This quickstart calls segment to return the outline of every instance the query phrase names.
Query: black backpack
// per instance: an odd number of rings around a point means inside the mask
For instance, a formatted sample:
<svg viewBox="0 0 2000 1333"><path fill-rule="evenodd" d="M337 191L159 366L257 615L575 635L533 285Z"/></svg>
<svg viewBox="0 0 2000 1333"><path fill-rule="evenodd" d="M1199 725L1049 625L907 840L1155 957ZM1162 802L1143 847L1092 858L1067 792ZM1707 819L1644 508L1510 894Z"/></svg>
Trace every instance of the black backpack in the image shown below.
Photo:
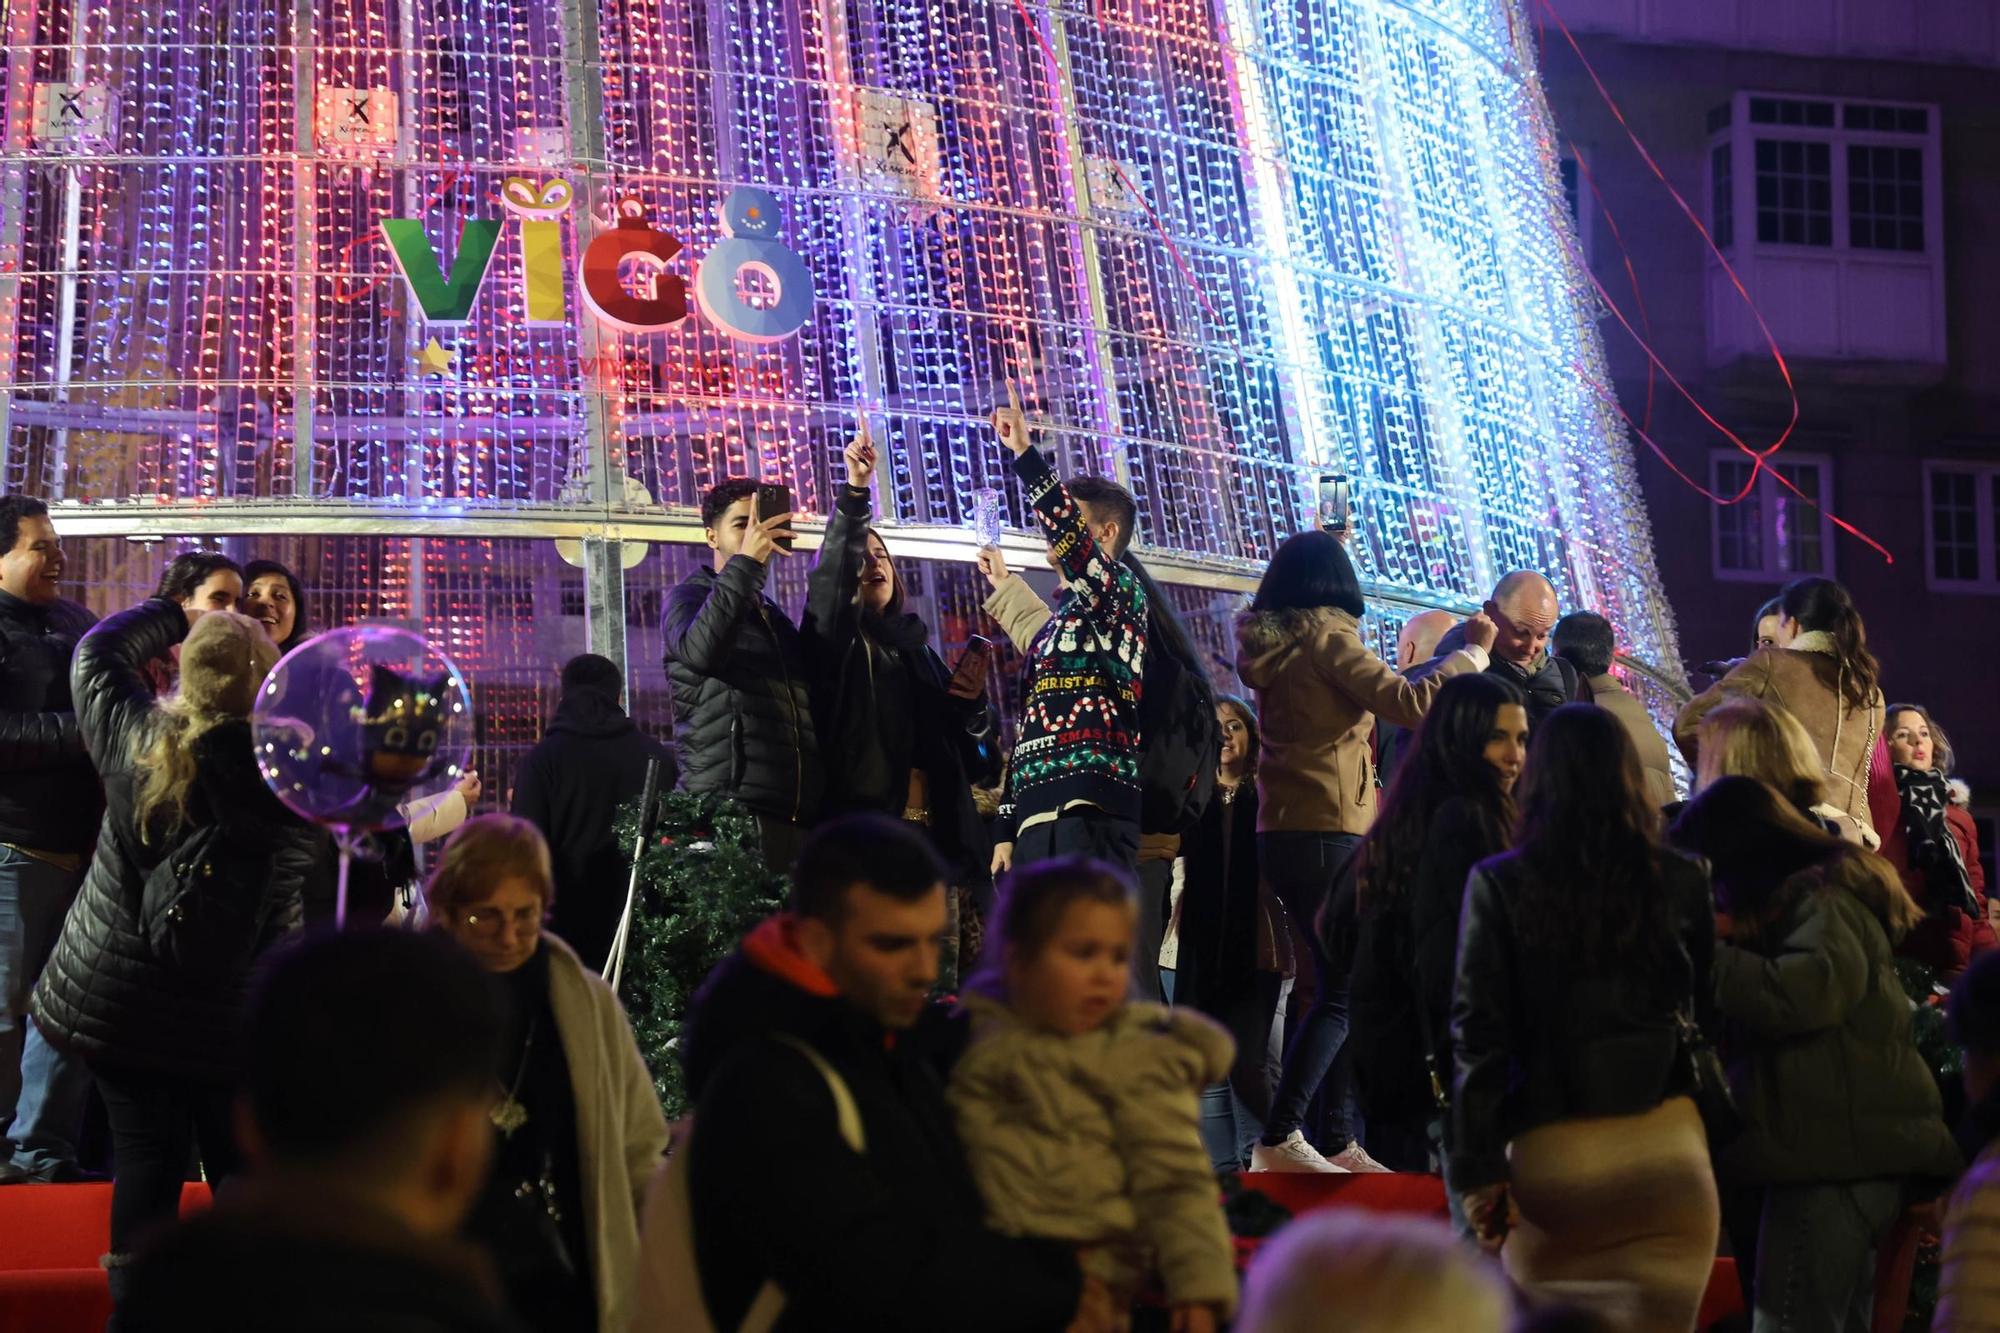
<svg viewBox="0 0 2000 1333"><path fill-rule="evenodd" d="M1148 604L1148 633L1140 708L1139 778L1142 792L1141 831L1148 834L1180 834L1198 821L1213 798L1220 759L1220 730L1216 720L1216 690L1205 666L1167 598L1129 552L1124 558L1146 588Z"/></svg>

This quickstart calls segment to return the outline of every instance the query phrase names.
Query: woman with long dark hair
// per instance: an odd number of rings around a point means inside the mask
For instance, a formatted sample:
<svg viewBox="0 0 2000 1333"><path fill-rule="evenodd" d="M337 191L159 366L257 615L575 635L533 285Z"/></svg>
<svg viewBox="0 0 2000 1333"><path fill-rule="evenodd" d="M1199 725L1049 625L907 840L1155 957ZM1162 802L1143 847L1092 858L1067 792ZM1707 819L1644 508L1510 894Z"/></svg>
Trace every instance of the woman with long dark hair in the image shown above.
<svg viewBox="0 0 2000 1333"><path fill-rule="evenodd" d="M262 622L281 654L288 653L311 635L307 600L301 581L286 565L274 560L257 558L243 567L243 612Z"/></svg>
<svg viewBox="0 0 2000 1333"><path fill-rule="evenodd" d="M1261 745L1256 713L1247 700L1224 694L1216 700L1221 749L1215 798L1181 840L1183 884L1176 908L1178 948L1172 1001L1204 1012L1230 1030L1237 1052L1227 1081L1204 1091L1202 1132L1216 1170L1236 1171L1247 1165L1268 1113L1282 1055L1274 1052L1280 1012L1295 965L1288 914L1261 877L1256 840L1257 803L1256 774Z"/></svg>
<svg viewBox="0 0 2000 1333"><path fill-rule="evenodd" d="M972 783L987 765L996 725L986 698L987 679L957 680L929 645L929 627L905 607L905 591L885 542L870 525L869 483L876 455L864 425L845 453L846 482L837 499L818 560L810 573L800 633L813 674L813 724L831 764L821 816L869 811L921 825L951 870L955 886L974 890L989 878L991 849L972 797Z"/></svg>
<svg viewBox="0 0 2000 1333"><path fill-rule="evenodd" d="M1946 733L1922 704L1900 703L1886 709L1887 745L1901 803L1903 880L1925 917L1906 937L1899 952L1935 968L1947 982L1961 974L1974 956L1996 947L1976 826L1964 806L1955 802L1949 781L1956 758Z"/></svg>
<svg viewBox="0 0 2000 1333"><path fill-rule="evenodd" d="M1636 749L1617 718L1593 706L1567 705L1546 719L1531 742L1524 779L1517 850L1480 863L1467 883L1453 1011L1456 1083L1451 1113L1449 1177L1482 1244L1499 1249L1512 1276L1529 1293L1607 1283L1637 1303L1622 1327L1682 1331L1692 1328L1715 1252L1719 1209L1703 1123L1694 1102L1683 1022L1705 990L1713 943L1713 913L1706 873L1698 862L1662 848Z"/></svg>
<svg viewBox="0 0 2000 1333"><path fill-rule="evenodd" d="M1728 697L1747 695L1781 704L1805 726L1826 773L1828 802L1878 838L1890 830L1877 828L1870 804L1870 773L1883 732L1884 712L1879 665L1868 648L1863 620L1844 586L1826 578L1803 578L1788 584L1780 594L1776 647L1759 649L1684 707L1675 722L1675 738L1690 763L1698 763L1698 728L1704 714Z"/></svg>
<svg viewBox="0 0 2000 1333"><path fill-rule="evenodd" d="M301 920L301 884L315 862L331 853L322 835L283 807L258 773L248 721L256 692L278 655L260 623L228 610L208 611L191 627L183 604L159 597L102 621L78 646L72 676L79 728L104 784L107 809L92 865L33 999L34 1018L50 1042L88 1061L110 1115L115 1168L107 1265L115 1304L124 1293L126 1266L142 1233L173 1217L189 1162L197 1148L211 1181L228 1176L240 1161L232 1130L235 1030L252 964ZM144 668L180 647L179 689L156 700Z"/></svg>
<svg viewBox="0 0 2000 1333"><path fill-rule="evenodd" d="M1451 1079L1450 1018L1461 904L1468 875L1477 863L1508 849L1515 820L1513 792L1525 761L1529 727L1525 695L1511 680L1476 672L1446 681L1412 739L1361 850L1357 886L1358 932L1352 980L1354 1066L1371 1152L1395 1170L1425 1171L1443 1134L1441 1102Z"/></svg>
<svg viewBox="0 0 2000 1333"><path fill-rule="evenodd" d="M1272 556L1249 612L1238 623L1238 674L1255 692L1266 740L1259 767L1258 851L1265 876L1293 919L1305 927L1317 919L1347 861L1375 818L1376 794L1371 742L1376 716L1414 728L1447 678L1485 670L1497 628L1483 613L1467 621L1467 647L1400 675L1365 646L1358 626L1365 609L1357 574L1340 539L1316 530L1287 538ZM1354 1139L1351 1079L1339 1057L1349 1025L1347 972L1308 929L1315 975L1315 1001L1293 1038L1261 1141L1253 1154L1254 1169L1289 1171L1381 1170ZM1325 1139L1334 1152L1330 1161L1301 1132L1308 1104L1332 1070Z"/></svg>
<svg viewBox="0 0 2000 1333"><path fill-rule="evenodd" d="M1745 1128L1717 1153L1716 1173L1727 1188L1754 1192L1747 1210L1732 1205L1732 1239L1758 1333L1797 1329L1850 1329L1870 1326L1876 1248L1916 1187L1936 1194L1962 1165L1942 1115L1941 1094L1913 1043L1911 1007L1894 969L1891 945L1918 920L1918 910L1886 861L1815 826L1781 795L1755 779L1721 778L1688 805L1672 830L1675 842L1707 858L1713 869L1727 940L1717 948L1712 983L1715 1006L1729 1026L1730 1070Z"/></svg>

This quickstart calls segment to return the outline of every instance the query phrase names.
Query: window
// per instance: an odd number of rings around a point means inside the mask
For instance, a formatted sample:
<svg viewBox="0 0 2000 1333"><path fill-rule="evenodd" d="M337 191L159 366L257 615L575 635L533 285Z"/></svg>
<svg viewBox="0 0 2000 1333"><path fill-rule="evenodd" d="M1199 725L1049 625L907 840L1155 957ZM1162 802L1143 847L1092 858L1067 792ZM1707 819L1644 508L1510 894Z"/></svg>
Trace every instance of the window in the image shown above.
<svg viewBox="0 0 2000 1333"><path fill-rule="evenodd" d="M1748 495L1736 504L1715 506L1713 521L1712 569L1718 579L1780 581L1805 574L1832 575L1832 522L1822 508L1831 502L1832 462L1823 457L1797 455L1788 449L1757 470L1755 461L1732 449L1714 451L1711 456L1711 489L1720 496L1734 496L1749 486Z"/></svg>
<svg viewBox="0 0 2000 1333"><path fill-rule="evenodd" d="M1717 248L1727 248L1733 244L1734 207L1733 202L1733 168L1730 143L1717 144L1711 151L1710 167L1712 239Z"/></svg>
<svg viewBox="0 0 2000 1333"><path fill-rule="evenodd" d="M2000 528L2000 464L1954 464L1932 463L1925 466L1925 479L1928 583L1934 590L2000 592L2000 566L1996 566L1996 528Z"/></svg>
<svg viewBox="0 0 2000 1333"><path fill-rule="evenodd" d="M1847 149L1850 245L1854 248L1921 252L1924 248L1923 150L1907 147L1850 144Z"/></svg>
<svg viewBox="0 0 2000 1333"><path fill-rule="evenodd" d="M1757 240L1766 244L1831 246L1833 234L1831 148L1827 143L1758 138L1755 143Z"/></svg>
<svg viewBox="0 0 2000 1333"><path fill-rule="evenodd" d="M1708 112L1710 223L1719 247L1733 246L1738 220L1760 245L1921 255L1932 246L1928 228L1939 209L1934 178L1937 148L1936 117L1931 108L1740 93L1731 104Z"/></svg>
<svg viewBox="0 0 2000 1333"><path fill-rule="evenodd" d="M1592 260L1590 216L1593 208L1577 157L1565 152L1559 159L1559 173L1565 204L1576 233L1583 258L1587 264Z"/></svg>

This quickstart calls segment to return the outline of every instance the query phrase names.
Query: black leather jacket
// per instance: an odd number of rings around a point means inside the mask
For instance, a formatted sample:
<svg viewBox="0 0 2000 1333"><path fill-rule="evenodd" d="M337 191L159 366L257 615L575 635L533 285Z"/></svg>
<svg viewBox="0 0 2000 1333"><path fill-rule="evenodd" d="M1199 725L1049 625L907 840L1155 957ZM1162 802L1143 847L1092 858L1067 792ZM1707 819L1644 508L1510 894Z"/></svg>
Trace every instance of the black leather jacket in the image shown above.
<svg viewBox="0 0 2000 1333"><path fill-rule="evenodd" d="M97 778L86 751L70 699L70 663L77 644L96 618L74 602L60 601L45 606L29 603L0 591L0 842L52 852L81 853L90 847L103 808Z"/></svg>
<svg viewBox="0 0 2000 1333"><path fill-rule="evenodd" d="M1514 911L1527 870L1517 852L1489 859L1476 866L1466 886L1452 1017L1455 1076L1448 1146L1453 1187L1463 1192L1508 1179L1507 1143L1529 1130L1565 1119L1639 1114L1688 1089L1680 1062L1677 1011L1707 997L1709 965L1714 953L1713 902L1705 863L1671 852L1663 853L1664 892L1686 956L1659 976L1647 976L1624 958L1544 957L1519 935Z"/></svg>
<svg viewBox="0 0 2000 1333"><path fill-rule="evenodd" d="M823 781L811 707L809 675L798 631L784 611L762 595L767 566L744 556L733 557L719 573L699 568L670 593L663 615L666 672L671 684L677 750L686 791L730 796L757 813L808 825L817 817Z"/></svg>
<svg viewBox="0 0 2000 1333"><path fill-rule="evenodd" d="M155 953L139 920L146 875L185 837L157 830L151 843L143 839L134 814L141 777L138 755L155 723L155 700L143 668L183 638L187 627L183 609L169 600L153 599L107 619L86 636L77 650L71 681L81 732L103 778L108 809L93 861L32 1001L32 1013L48 1038L66 1051L95 1060L220 1082L234 1076L236 1029L251 963L226 974L186 972ZM192 825L223 824L234 847L260 850L267 873L215 887L244 901L254 935L244 956L251 960L301 923L300 883L331 846L319 831L295 817L276 799L257 771L248 721L233 721L212 728L195 741L196 783L187 810Z"/></svg>

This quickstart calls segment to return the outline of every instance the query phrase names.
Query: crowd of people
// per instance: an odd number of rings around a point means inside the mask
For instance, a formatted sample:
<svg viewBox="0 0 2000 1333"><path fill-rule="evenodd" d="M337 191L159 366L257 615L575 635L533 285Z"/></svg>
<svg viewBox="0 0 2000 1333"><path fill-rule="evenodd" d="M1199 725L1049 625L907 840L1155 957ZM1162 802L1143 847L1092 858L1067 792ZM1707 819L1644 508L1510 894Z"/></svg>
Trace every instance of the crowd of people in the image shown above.
<svg viewBox="0 0 2000 1333"><path fill-rule="evenodd" d="M60 594L64 555L44 505L0 498L0 1115L7 1182L86 1180L77 1135L93 1086L110 1122L112 1327L1116 1330L1514 1327L1692 1328L1719 1247L1732 1254L1758 1332L1868 1326L1878 1249L1907 1215L1944 1233L1938 1329L2000 1322L2000 969L1977 842L1940 722L1919 704L1890 705L1857 608L1836 582L1799 579L1759 613L1751 642L1673 722L1693 789L1677 793L1667 737L1616 675L1614 627L1532 570L1508 573L1477 612L1412 616L1389 662L1369 648L1364 595L1341 525L1285 539L1240 618L1228 695L1134 552L1139 507L1116 482L1056 474L1017 405L992 420L1048 545L1053 607L988 547L989 617L1019 650L1021 707L1005 754L984 652L945 664L870 519L874 443L858 432L796 622L764 590L795 534L748 479L716 485L701 510L712 559L671 593L662 618L674 737L651 738L625 713L619 668L589 655L562 668L560 705L509 796L513 814L480 814L477 776L408 815L410 832L350 893L349 930L330 930L331 843L275 801L255 768L247 721L259 682L308 627L306 588L282 565L197 552L174 560L153 598L98 622ZM738 802L792 895L693 996L676 1049L694 1113L670 1128L605 968L624 907L627 864L611 824L657 762L681 788ZM1304 1217L1264 1247L1240 1290L1218 1173L1437 1173L1451 1223ZM1963 1078L1944 1086L1919 1055L1898 959L1923 962L1951 993ZM984 923L979 964L942 996L941 941L963 915ZM449 836L411 917L394 903L414 843ZM220 1188L209 1214L172 1225L191 1161Z"/></svg>

